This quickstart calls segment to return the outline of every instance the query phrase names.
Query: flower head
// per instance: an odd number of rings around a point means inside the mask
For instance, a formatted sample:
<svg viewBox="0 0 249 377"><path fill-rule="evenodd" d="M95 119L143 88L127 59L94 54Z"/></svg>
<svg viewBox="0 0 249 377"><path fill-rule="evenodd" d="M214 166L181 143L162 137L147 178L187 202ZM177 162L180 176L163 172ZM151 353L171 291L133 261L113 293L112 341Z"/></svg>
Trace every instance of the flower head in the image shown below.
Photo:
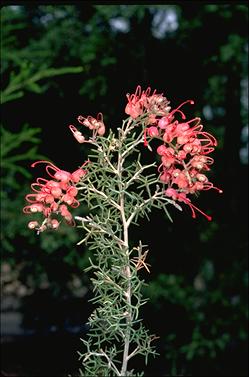
<svg viewBox="0 0 249 377"><path fill-rule="evenodd" d="M98 136L103 136L105 133L105 129L106 131L105 125L103 121L103 115L102 113L98 113L96 119L91 116L89 116L86 118L81 115L77 118L78 122L88 128L92 131L92 139L94 139ZM69 125L69 128L76 140L80 143L89 143L93 142L91 140L87 140L83 134L73 125Z"/></svg>
<svg viewBox="0 0 249 377"><path fill-rule="evenodd" d="M28 227L37 231L38 234L48 228L53 229L57 229L61 223L54 216L64 218L69 225L74 225L74 221L71 213L68 207L75 208L79 206L79 202L76 198L78 191L75 185L79 180L85 176L86 171L82 169L83 166L72 173L60 169L50 162L46 161L37 161L30 166L34 167L38 164L42 163L46 164L45 170L51 179L48 180L41 177L37 178L36 182L31 184L31 188L33 192L25 197L28 204L23 209L23 213L28 214L41 213L44 218L41 224L37 221L32 221L28 223Z"/></svg>
<svg viewBox="0 0 249 377"><path fill-rule="evenodd" d="M124 111L134 119L143 115L144 129L144 146L148 145L148 139L156 138L162 142L157 148L157 153L160 157L161 163L158 169L160 174L159 177L160 181L169 187L165 191L165 195L177 201L183 202L189 206L192 212L192 216L196 217L195 211L202 213L209 221L212 218L193 205L188 195L197 193L203 190L216 189L220 194L222 191L211 183L205 173L210 170L210 166L214 161L209 155L214 150L217 145L217 141L214 136L203 130L201 119L197 117L187 121L185 115L181 108L187 103L194 104L194 100L188 100L179 105L176 109L171 110L169 106L169 101L161 94L157 94L155 90L151 95L151 90L149 87L144 92L139 85L134 94L127 94L128 102ZM175 118L180 116L180 120Z"/></svg>
<svg viewBox="0 0 249 377"><path fill-rule="evenodd" d="M169 102L162 94L157 94L155 89L151 95L151 88L149 87L144 91L141 90L141 86L138 86L134 94L127 94L128 103L125 108L125 113L129 115L134 119L138 117L143 114L147 114L149 120L151 124L156 122L156 115L165 115L169 113L170 107L168 106Z"/></svg>

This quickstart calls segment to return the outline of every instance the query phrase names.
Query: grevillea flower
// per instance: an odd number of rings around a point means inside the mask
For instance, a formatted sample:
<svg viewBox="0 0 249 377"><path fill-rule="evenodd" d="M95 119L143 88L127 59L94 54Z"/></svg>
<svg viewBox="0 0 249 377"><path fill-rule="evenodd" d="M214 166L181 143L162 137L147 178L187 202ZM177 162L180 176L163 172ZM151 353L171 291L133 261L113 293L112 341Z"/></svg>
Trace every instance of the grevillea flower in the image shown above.
<svg viewBox="0 0 249 377"><path fill-rule="evenodd" d="M77 118L78 122L88 128L93 132L92 135L92 139L95 139L97 135L102 136L105 134L105 125L103 121L103 115L102 113L98 113L96 118L91 117L93 116L89 116L86 118L81 115ZM79 130L73 125L69 125L69 128L73 134L73 135L78 142L81 143L91 142L91 140L86 140L85 138Z"/></svg>
<svg viewBox="0 0 249 377"><path fill-rule="evenodd" d="M167 115L170 109L169 105L169 101L161 94L157 94L155 89L151 95L151 88L149 87L144 91L141 90L141 86L137 86L136 90L134 94L127 94L128 102L125 109L125 113L129 115L134 119L135 119L145 113L148 115L149 124L156 123L156 115L160 115L162 116Z"/></svg>
<svg viewBox="0 0 249 377"><path fill-rule="evenodd" d="M55 229L59 228L60 222L53 216L64 218L69 225L75 225L73 217L68 207L75 208L79 206L79 202L76 198L78 191L75 185L77 183L86 175L87 171L82 169L87 162L78 169L72 173L60 169L50 162L46 161L37 161L30 166L34 167L38 164L44 163L46 166L45 170L51 179L37 178L36 182L31 184L32 193L25 196L26 200L29 204L23 208L23 213L28 214L41 213L44 218L41 224L37 221L30 221L28 224L29 229L33 229L37 231L38 234L48 228Z"/></svg>
<svg viewBox="0 0 249 377"><path fill-rule="evenodd" d="M75 138L79 143L83 143L87 141L86 140L85 138L80 131L78 131L76 127L72 125L69 125L69 128L73 134L73 135Z"/></svg>
<svg viewBox="0 0 249 377"><path fill-rule="evenodd" d="M168 100L161 94L151 93L150 87L143 91L139 85L134 94L127 94L128 102L125 109L126 113L135 119L139 116L144 116L143 119L145 125L144 132L144 146L148 145L147 137L148 139L156 138L162 142L157 148L157 153L160 157L161 163L158 169L160 181L169 187L165 189L165 195L177 201L183 202L189 206L192 212L192 217L196 217L195 211L202 213L209 221L212 218L192 204L191 200L186 196L190 194L195 194L203 190L216 189L220 194L222 191L211 183L205 173L210 170L209 166L213 164L214 160L208 155L214 150L217 145L217 141L214 136L203 130L200 118L197 117L187 121L181 107L187 103L194 104L194 100L188 100L184 102L175 109L171 110ZM178 115L181 117L180 121L174 118Z"/></svg>

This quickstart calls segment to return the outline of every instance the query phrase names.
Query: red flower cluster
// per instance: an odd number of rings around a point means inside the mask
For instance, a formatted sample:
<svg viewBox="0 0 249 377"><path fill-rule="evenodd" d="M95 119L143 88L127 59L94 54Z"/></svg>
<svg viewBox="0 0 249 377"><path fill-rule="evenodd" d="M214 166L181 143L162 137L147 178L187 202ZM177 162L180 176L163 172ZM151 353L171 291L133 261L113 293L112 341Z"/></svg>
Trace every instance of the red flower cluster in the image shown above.
<svg viewBox="0 0 249 377"><path fill-rule="evenodd" d="M78 169L72 173L60 169L53 164L47 161L37 161L30 166L33 167L40 163L47 163L46 172L52 179L48 180L40 177L34 183L30 185L34 193L28 194L25 198L29 204L22 209L25 214L42 213L45 218L41 224L36 221L29 221L28 228L37 230L38 234L48 228L57 229L60 223L56 218L52 218L53 215L61 215L69 225L74 225L73 217L68 208L69 207L75 208L79 206L79 202L76 198L78 191L75 185L87 172L81 168Z"/></svg>
<svg viewBox="0 0 249 377"><path fill-rule="evenodd" d="M96 138L97 135L102 136L104 135L105 131L105 126L103 121L103 117L102 113L98 113L96 119L91 116L89 116L85 118L81 115L77 117L79 123L85 126L90 129L93 133L93 138ZM89 141L85 139L85 138L80 131L78 131L76 127L72 125L69 126L69 127L73 134L76 140L80 143L89 142Z"/></svg>
<svg viewBox="0 0 249 377"><path fill-rule="evenodd" d="M146 147L148 143L146 139L147 135L151 138L156 138L163 142L157 149L157 153L161 159L161 164L158 169L161 182L169 186L165 191L165 195L179 201L186 203L191 209L193 218L196 217L195 210L200 211L208 220L212 220L209 216L193 205L187 195L196 193L203 190L216 189L221 193L223 191L213 186L204 173L210 170L209 165L213 164L213 159L207 155L212 152L217 144L216 139L210 134L202 130L204 126L200 124L200 118L196 118L186 121L186 116L180 109L184 104L189 103L194 104L192 100L185 101L177 108L171 111L167 99L155 91L150 95L151 89L141 92L141 87L138 86L135 93L131 95L127 94L128 102L125 109L126 113L135 119L143 114L148 116L144 119L147 126L144 132L144 143ZM175 114L180 113L182 121L175 120Z"/></svg>
<svg viewBox="0 0 249 377"><path fill-rule="evenodd" d="M170 107L168 106L169 102L162 94L157 94L155 89L150 96L151 88L149 88L145 91L141 91L141 87L139 85L134 94L127 94L128 103L125 109L126 114L130 115L134 119L135 119L145 113L148 117L148 124L152 124L157 122L156 116L160 116L166 115L170 111Z"/></svg>

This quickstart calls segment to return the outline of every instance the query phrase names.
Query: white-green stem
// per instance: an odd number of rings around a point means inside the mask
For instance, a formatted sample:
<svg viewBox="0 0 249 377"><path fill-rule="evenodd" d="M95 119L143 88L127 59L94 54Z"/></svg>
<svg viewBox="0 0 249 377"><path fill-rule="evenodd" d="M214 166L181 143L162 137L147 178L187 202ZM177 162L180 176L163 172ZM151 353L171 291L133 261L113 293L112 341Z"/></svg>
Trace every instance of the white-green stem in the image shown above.
<svg viewBox="0 0 249 377"><path fill-rule="evenodd" d="M124 192L120 192L120 212L122 221L123 229L123 238L124 246L127 258L129 260L129 238L128 230L129 226L126 219L125 212L125 196ZM121 372L121 376L125 376L127 371L128 358L129 354L130 338L130 328L131 314L128 309L129 313L126 318L127 326L125 333L124 342L123 358ZM125 292L125 295L129 309L131 306L131 285L130 281L131 277L131 273L129 263L128 261L125 267L125 274L127 278L127 288ZM122 173L124 158L119 151L118 164L117 168L120 180L122 183ZM122 136L123 128L120 131L120 140L122 140ZM122 190L122 186L120 183L119 186L120 191ZM126 130L127 131L129 127L127 127Z"/></svg>

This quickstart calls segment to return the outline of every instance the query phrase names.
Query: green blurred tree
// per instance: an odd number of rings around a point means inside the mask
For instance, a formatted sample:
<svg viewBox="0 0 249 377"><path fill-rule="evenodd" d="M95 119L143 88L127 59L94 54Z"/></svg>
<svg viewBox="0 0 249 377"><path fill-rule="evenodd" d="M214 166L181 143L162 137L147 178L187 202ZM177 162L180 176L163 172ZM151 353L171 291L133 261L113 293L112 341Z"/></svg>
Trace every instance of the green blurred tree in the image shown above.
<svg viewBox="0 0 249 377"><path fill-rule="evenodd" d="M39 152L41 141L41 129L19 124L19 131L14 132L8 129L9 125L1 126L1 166L2 170L1 191L1 224L2 260L13 266L17 263L23 265L23 271L27 270L29 264L29 275L25 276L21 268L19 277L26 283L31 280L34 286L41 284L40 275L46 273L40 257L34 259L30 253L37 241L27 228L27 220L21 211L24 205L24 196L28 193L32 175L27 165L39 159L47 159L44 155ZM17 9L9 6L1 8L1 28L3 32L1 42L1 73L4 86L1 93L1 105L21 99L28 91L39 94L45 93L55 77L67 74L77 74L83 72L82 66L51 68L49 59L39 64L39 52L34 49L35 42L26 45L25 31L28 24L28 17L21 7ZM50 234L45 237L40 237L39 248L46 253L57 253L61 251L64 263L64 268L73 271L79 272L86 261L72 246L77 240L77 231L63 226L60 235ZM64 282L57 282L58 288ZM49 276L51 281L54 276Z"/></svg>

